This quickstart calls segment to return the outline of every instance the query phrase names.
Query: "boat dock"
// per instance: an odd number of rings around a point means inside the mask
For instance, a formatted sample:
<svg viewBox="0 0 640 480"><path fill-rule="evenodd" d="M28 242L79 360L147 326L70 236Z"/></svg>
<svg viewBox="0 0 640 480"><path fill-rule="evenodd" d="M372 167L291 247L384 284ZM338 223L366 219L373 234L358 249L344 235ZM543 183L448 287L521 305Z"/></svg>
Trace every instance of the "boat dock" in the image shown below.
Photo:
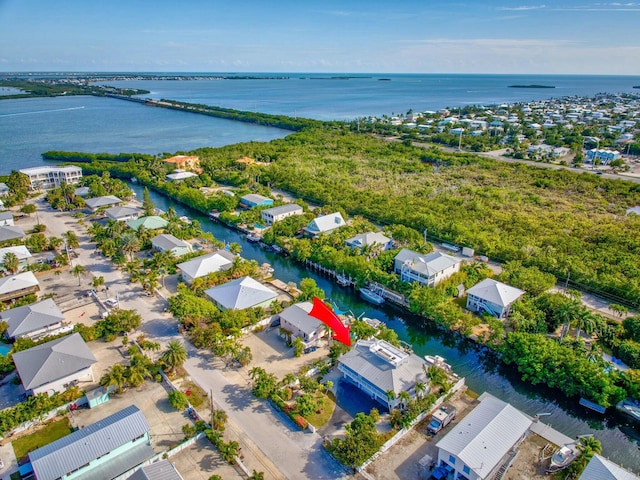
<svg viewBox="0 0 640 480"><path fill-rule="evenodd" d="M576 440L569 437L554 429L549 425L543 423L539 421L534 421L529 429L533 432L538 435L554 445L561 446L568 444L575 443Z"/></svg>
<svg viewBox="0 0 640 480"><path fill-rule="evenodd" d="M335 271L316 263L309 260L306 260L304 263L307 268L316 272L320 273L337 281L341 286L348 287L355 287L355 282L349 277L345 277L344 274L339 274Z"/></svg>

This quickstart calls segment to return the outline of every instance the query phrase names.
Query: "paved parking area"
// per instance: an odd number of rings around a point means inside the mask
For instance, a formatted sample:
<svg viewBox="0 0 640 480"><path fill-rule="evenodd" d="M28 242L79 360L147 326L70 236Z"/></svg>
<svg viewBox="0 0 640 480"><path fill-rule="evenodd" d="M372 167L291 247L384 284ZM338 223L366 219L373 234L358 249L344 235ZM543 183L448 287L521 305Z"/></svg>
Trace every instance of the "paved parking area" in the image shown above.
<svg viewBox="0 0 640 480"><path fill-rule="evenodd" d="M189 447L170 457L169 460L176 468L184 480L207 480L214 474L220 475L224 480L243 480L245 477L239 473L237 467L232 466L222 459L218 451L216 450L208 439L204 438L198 441Z"/></svg>

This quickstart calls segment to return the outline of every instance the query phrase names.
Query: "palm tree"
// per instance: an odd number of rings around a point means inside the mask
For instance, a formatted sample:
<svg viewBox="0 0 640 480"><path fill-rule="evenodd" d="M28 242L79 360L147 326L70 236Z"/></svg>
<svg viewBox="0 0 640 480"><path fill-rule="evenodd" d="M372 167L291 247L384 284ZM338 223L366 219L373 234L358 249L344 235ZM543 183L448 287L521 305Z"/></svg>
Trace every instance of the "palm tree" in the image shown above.
<svg viewBox="0 0 640 480"><path fill-rule="evenodd" d="M55 252L59 252L59 251L63 244L64 243L62 239L58 237L53 236L49 238L49 247L53 249Z"/></svg>
<svg viewBox="0 0 640 480"><path fill-rule="evenodd" d="M79 264L77 264L72 268L71 273L77 277L78 279L78 283L79 287L81 285L81 281L80 276L85 274L87 273L87 269L83 266Z"/></svg>
<svg viewBox="0 0 640 480"><path fill-rule="evenodd" d="M175 368L182 365L186 361L187 355L187 351L184 345L180 341L176 340L171 340L167 346L166 350L161 355L160 359L166 366L170 367L172 372L175 371Z"/></svg>
<svg viewBox="0 0 640 480"><path fill-rule="evenodd" d="M411 400L411 397L408 391L404 390L399 394L398 398L402 401L403 406L406 408Z"/></svg>
<svg viewBox="0 0 640 480"><path fill-rule="evenodd" d="M421 382L416 382L415 387L416 394L418 397L422 397L426 392L426 387L425 383Z"/></svg>
<svg viewBox="0 0 640 480"><path fill-rule="evenodd" d="M385 392L387 396L388 402L388 406L390 412L392 410L392 406L391 405L392 401L396 399L396 394L394 390L391 389Z"/></svg>
<svg viewBox="0 0 640 480"><path fill-rule="evenodd" d="M120 364L115 364L101 377L100 381L100 385L104 387L113 387L117 393L121 393L126 383L125 368Z"/></svg>
<svg viewBox="0 0 640 480"><path fill-rule="evenodd" d="M71 231L68 231L63 234L63 237L66 243L69 248L78 248L80 244L77 236L75 232Z"/></svg>
<svg viewBox="0 0 640 480"><path fill-rule="evenodd" d="M121 237L120 242L120 248L125 255L128 255L130 261L132 261L134 253L140 250L140 243L137 237L134 233L126 233Z"/></svg>
<svg viewBox="0 0 640 480"><path fill-rule="evenodd" d="M19 260L16 254L11 252L9 252L4 255L3 264L4 268L12 274L15 274L19 269Z"/></svg>

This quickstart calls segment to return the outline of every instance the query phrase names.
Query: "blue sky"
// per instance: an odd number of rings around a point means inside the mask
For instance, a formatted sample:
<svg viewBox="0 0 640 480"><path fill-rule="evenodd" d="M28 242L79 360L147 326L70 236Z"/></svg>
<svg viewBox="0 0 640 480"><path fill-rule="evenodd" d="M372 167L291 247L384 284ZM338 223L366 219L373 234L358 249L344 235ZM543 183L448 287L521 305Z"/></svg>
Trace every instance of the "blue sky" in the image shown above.
<svg viewBox="0 0 640 480"><path fill-rule="evenodd" d="M181 0L115 0L103 1L0 0L0 71L278 72L483 73L640 74L640 1L544 0L540 1L474 0L463 1L449 0L339 0Z"/></svg>

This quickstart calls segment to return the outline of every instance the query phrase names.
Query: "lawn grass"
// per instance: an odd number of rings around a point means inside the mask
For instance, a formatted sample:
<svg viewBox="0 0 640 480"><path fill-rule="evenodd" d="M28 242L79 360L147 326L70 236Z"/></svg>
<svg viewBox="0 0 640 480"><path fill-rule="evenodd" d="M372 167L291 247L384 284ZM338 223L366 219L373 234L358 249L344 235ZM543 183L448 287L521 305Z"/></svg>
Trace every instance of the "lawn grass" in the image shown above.
<svg viewBox="0 0 640 480"><path fill-rule="evenodd" d="M31 434L16 439L12 443L15 455L19 463L30 452L53 442L73 432L68 417L51 423Z"/></svg>
<svg viewBox="0 0 640 480"><path fill-rule="evenodd" d="M317 428L324 426L330 419L336 406L335 401L325 394L318 394L317 398L318 402L318 408L314 414L306 417L306 420L312 425Z"/></svg>
<svg viewBox="0 0 640 480"><path fill-rule="evenodd" d="M200 407L207 399L207 393L199 386L193 382L186 382L181 386L181 390L186 393L188 391L190 392L187 397L189 401L194 408Z"/></svg>

